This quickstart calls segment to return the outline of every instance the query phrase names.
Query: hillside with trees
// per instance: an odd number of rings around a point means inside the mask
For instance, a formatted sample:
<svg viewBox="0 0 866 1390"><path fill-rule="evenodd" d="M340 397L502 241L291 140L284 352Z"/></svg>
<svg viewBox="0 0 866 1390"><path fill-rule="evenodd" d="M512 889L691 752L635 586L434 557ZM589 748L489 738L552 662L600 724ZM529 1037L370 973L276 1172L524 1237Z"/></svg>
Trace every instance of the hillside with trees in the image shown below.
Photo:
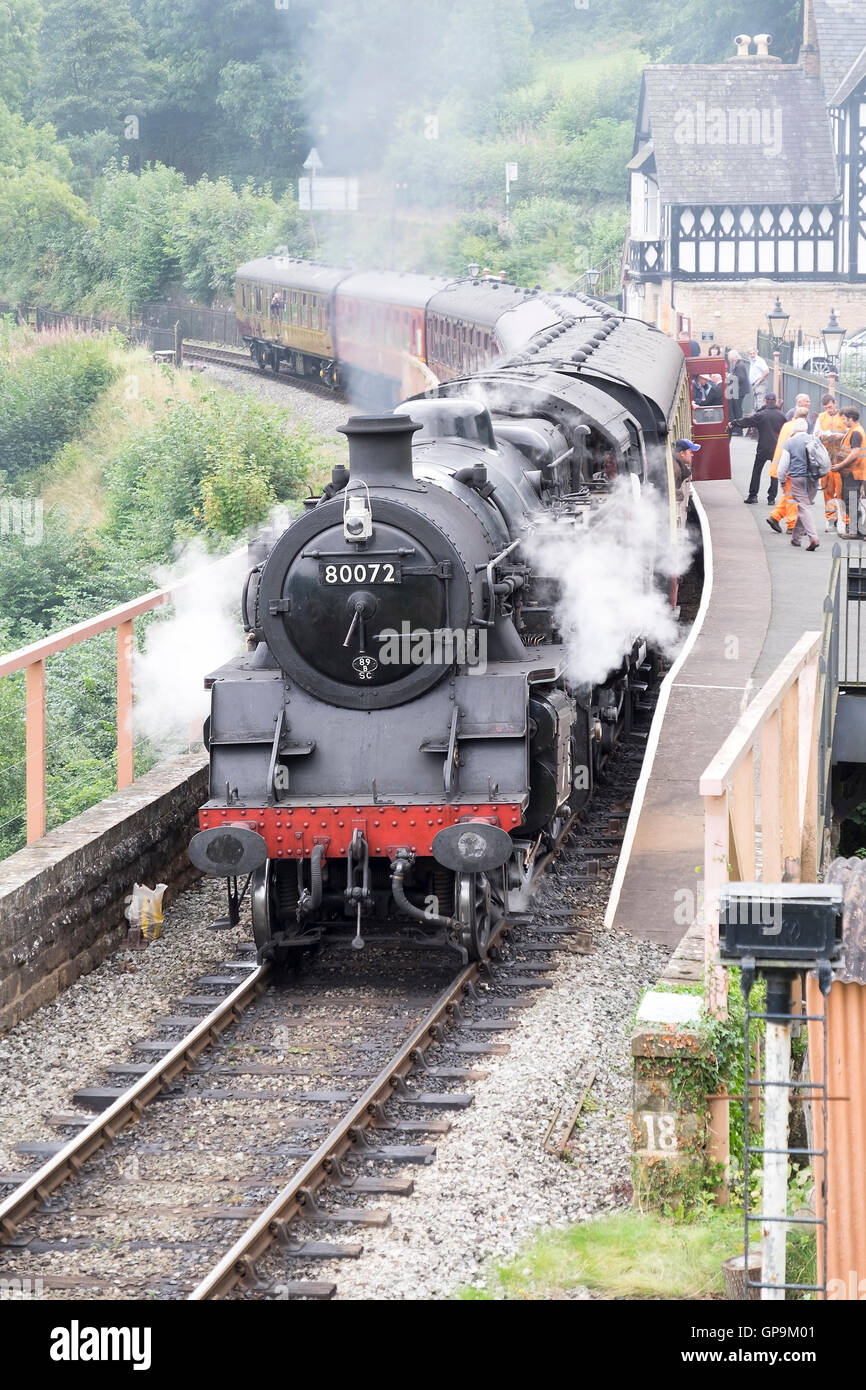
<svg viewBox="0 0 866 1390"><path fill-rule="evenodd" d="M555 286L620 248L627 220L626 175L641 68L646 61L712 61L728 55L735 32L772 31L775 52L790 59L796 50L799 0L694 0L687 17L673 0L620 0L580 8L566 0L479 0L456 8L440 0L338 0L324 8L295 0L42 0L6 0L0 7L0 298L118 311L178 290L199 301L229 294L234 266L247 256L275 249L366 265L453 272L475 259L493 265L515 279ZM300 214L296 194L306 153L315 144L327 174L359 177L362 209L355 215ZM504 163L519 164L508 219L504 207Z"/></svg>

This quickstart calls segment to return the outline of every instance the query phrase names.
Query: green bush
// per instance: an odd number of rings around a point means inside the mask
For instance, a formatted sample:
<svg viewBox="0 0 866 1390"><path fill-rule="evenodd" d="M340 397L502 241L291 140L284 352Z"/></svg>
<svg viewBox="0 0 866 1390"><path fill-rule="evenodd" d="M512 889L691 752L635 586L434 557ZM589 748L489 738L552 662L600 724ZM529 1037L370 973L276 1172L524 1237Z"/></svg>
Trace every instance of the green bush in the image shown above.
<svg viewBox="0 0 866 1390"><path fill-rule="evenodd" d="M208 391L195 404L179 402L167 418L129 442L110 465L107 476L107 536L130 545L147 560L158 561L170 558L175 543L204 532L215 542L236 538L242 531L264 520L274 504L296 497L317 449L305 425L285 431L285 413L248 396Z"/></svg>
<svg viewBox="0 0 866 1390"><path fill-rule="evenodd" d="M59 448L76 434L87 418L95 402L115 378L117 370L109 361L109 346L104 340L71 338L6 357L5 366L0 346L0 367L4 368L0 377L0 473L5 473L9 481L30 479L34 470L49 461Z"/></svg>

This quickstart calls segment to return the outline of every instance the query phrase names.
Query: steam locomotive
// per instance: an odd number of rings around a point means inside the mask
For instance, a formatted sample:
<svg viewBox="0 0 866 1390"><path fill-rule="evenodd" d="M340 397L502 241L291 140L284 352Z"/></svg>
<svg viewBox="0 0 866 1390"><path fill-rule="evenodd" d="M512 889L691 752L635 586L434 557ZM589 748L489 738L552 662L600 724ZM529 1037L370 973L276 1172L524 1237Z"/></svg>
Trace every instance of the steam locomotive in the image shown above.
<svg viewBox="0 0 866 1390"><path fill-rule="evenodd" d="M604 759L652 676L652 657L640 633L600 684L577 683L571 673L555 554L584 544L614 486L626 489L637 508L651 489L663 503L665 542L677 532L671 441L689 430L684 355L665 335L596 301L562 296L545 302L555 321L475 376L447 381L383 415L348 420L349 467L336 466L330 483L282 533L262 535L252 544L242 606L249 650L208 676L212 705L205 735L210 757L210 793L189 851L197 868L228 880L230 922L248 891L259 956L278 959L327 933L344 935L359 949L371 935L410 936L457 949L465 959L483 957L497 920L528 905L537 872L591 792Z"/></svg>

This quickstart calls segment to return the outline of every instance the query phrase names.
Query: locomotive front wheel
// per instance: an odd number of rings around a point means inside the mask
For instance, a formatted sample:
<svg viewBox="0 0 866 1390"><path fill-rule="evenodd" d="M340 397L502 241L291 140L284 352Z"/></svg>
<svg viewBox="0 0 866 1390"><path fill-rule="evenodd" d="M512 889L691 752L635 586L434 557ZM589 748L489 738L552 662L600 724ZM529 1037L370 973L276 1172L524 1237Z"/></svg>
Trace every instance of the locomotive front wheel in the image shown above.
<svg viewBox="0 0 866 1390"><path fill-rule="evenodd" d="M468 952L471 960L482 960L489 945L492 927L490 882L485 874L457 873L456 878L456 914L462 925L460 935L462 944Z"/></svg>
<svg viewBox="0 0 866 1390"><path fill-rule="evenodd" d="M258 949L265 947L272 939L277 927L277 914L275 896L275 877L272 861L268 860L253 872L250 888L251 911L254 941Z"/></svg>

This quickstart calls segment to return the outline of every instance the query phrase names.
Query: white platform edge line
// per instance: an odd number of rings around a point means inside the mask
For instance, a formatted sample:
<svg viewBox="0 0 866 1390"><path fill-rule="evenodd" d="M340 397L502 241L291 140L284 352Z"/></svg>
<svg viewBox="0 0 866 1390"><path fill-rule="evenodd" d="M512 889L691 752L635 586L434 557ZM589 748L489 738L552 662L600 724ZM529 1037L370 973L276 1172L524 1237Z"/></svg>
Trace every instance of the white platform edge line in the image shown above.
<svg viewBox="0 0 866 1390"><path fill-rule="evenodd" d="M680 652L662 684L648 739L646 752L629 815L613 883L604 918L605 929L613 925L652 769L671 692L679 673L689 656L701 632L712 594L714 579L712 540L707 514L694 487L691 494L700 523L703 546L704 582L700 605L692 628Z"/></svg>

